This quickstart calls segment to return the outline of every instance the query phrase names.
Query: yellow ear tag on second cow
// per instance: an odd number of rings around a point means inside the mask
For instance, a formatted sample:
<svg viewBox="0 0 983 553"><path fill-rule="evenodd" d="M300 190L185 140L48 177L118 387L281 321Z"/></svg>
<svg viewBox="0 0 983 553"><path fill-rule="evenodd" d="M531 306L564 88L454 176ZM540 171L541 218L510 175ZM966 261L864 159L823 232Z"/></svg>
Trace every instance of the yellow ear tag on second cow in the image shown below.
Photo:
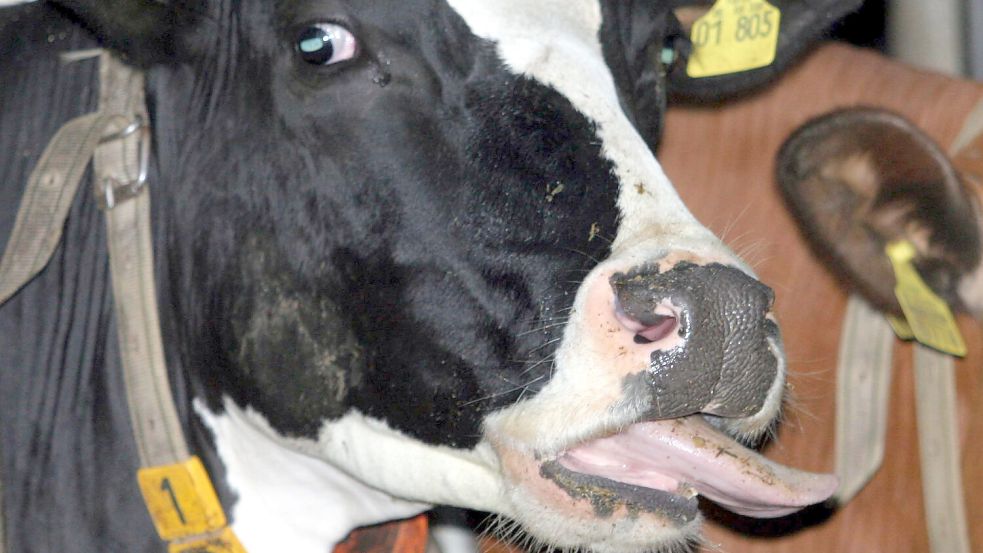
<svg viewBox="0 0 983 553"><path fill-rule="evenodd" d="M945 353L957 356L965 356L967 349L948 304L931 290L917 272L912 263L916 252L909 241L897 241L886 245L886 252L892 264L896 278L895 294L917 341L925 345Z"/></svg>
<svg viewBox="0 0 983 553"><path fill-rule="evenodd" d="M686 72L689 77L698 78L729 74L767 66L774 61L777 48L781 15L780 10L765 0L717 0L713 7L693 24L690 36L693 47L688 63Z"/></svg>
<svg viewBox="0 0 983 553"><path fill-rule="evenodd" d="M886 315L889 324L898 338L905 341L914 340L915 336L913 331L904 316L900 316L891 314Z"/></svg>

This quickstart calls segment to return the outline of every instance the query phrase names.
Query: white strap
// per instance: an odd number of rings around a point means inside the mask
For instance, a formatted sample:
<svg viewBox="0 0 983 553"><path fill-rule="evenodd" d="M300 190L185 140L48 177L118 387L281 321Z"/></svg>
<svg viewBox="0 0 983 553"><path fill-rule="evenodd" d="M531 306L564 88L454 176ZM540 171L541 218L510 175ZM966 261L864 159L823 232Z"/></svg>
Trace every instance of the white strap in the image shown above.
<svg viewBox="0 0 983 553"><path fill-rule="evenodd" d="M0 305L6 302L45 267L60 241L67 216L76 194L79 182L104 132L116 118L96 113L82 116L71 120L58 131L49 143L28 180L17 214L13 230L0 259ZM2 477L0 478L0 553L6 551Z"/></svg>
<svg viewBox="0 0 983 553"><path fill-rule="evenodd" d="M981 134L983 134L983 100L981 100L968 115L965 120L963 126L950 148L949 153L953 155L957 154L969 145Z"/></svg>
<svg viewBox="0 0 983 553"><path fill-rule="evenodd" d="M952 357L916 344L914 350L914 366L916 390L916 406L922 474L922 485L929 540L932 551L939 553L970 553L970 548L960 466L956 411L955 369Z"/></svg>
<svg viewBox="0 0 983 553"><path fill-rule="evenodd" d="M841 483L834 496L839 504L846 504L865 486L881 466L885 452L887 414L893 365L894 334L883 315L858 296L852 294L848 301L840 342L837 382L836 413L835 471Z"/></svg>
<svg viewBox="0 0 983 553"><path fill-rule="evenodd" d="M76 194L80 180L101 139L113 124L120 124L120 116L96 113L81 116L71 120L60 129L48 144L29 178L19 206L13 230L0 259L0 306L8 300L44 269L60 241L69 211ZM4 529L3 486L0 478L0 553L6 551L6 535Z"/></svg>

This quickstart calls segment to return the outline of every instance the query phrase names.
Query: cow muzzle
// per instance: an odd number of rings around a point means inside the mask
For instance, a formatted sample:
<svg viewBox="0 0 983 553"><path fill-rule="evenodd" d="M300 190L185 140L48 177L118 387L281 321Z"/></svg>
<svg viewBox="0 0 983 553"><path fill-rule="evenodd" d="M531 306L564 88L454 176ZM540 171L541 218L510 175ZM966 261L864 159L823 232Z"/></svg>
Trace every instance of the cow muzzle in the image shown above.
<svg viewBox="0 0 983 553"><path fill-rule="evenodd" d="M623 552L650 550L655 543L670 546L693 538L700 522L695 495L703 495L736 512L757 517L778 517L828 498L837 484L835 478L799 471L771 462L738 441L762 435L778 417L785 385L785 361L779 330L771 312L774 293L723 255L710 258L675 252L640 264L624 258L603 263L585 280L558 354L555 378L535 397L489 417L485 430L499 458L517 517L531 533L567 547L590 544L593 549Z"/></svg>
<svg viewBox="0 0 983 553"><path fill-rule="evenodd" d="M613 293L612 303L613 317L631 337L631 345L622 345L636 357L648 357L647 369L626 377L627 392L638 396L635 401L649 403L647 418L658 419L676 418L697 413L704 413L722 417L749 417L762 410L778 376L778 353L775 346L780 339L777 326L770 316L774 295L769 288L737 269L718 263L700 266L687 260L663 272L657 266L613 275L609 280Z"/></svg>

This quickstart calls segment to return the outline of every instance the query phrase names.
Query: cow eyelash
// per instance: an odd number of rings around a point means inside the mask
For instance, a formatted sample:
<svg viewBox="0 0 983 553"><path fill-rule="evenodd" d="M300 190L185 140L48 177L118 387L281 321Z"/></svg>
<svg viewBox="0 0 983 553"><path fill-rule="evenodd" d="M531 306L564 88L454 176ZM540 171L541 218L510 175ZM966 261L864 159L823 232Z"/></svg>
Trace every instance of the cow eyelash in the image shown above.
<svg viewBox="0 0 983 553"><path fill-rule="evenodd" d="M352 59L358 54L358 43L354 35L345 27L335 23L321 22L307 25L299 32L294 44L295 50L302 60L308 64L320 66L331 65Z"/></svg>

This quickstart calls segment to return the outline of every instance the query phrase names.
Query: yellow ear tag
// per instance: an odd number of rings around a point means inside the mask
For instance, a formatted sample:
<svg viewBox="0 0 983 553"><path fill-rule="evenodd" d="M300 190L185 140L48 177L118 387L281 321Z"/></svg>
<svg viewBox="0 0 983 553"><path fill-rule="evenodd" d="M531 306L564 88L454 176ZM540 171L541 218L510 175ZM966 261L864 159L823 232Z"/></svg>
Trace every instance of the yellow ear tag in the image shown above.
<svg viewBox="0 0 983 553"><path fill-rule="evenodd" d="M707 77L734 73L767 66L774 61L777 48L781 15L780 10L765 0L717 0L713 7L705 14L694 22L690 35L693 47L687 66L687 75L693 78Z"/></svg>
<svg viewBox="0 0 983 553"><path fill-rule="evenodd" d="M892 264L896 278L895 294L915 337L920 343L945 353L957 356L965 356L967 349L949 306L929 288L918 274L912 263L916 252L909 241L897 241L886 245L886 252Z"/></svg>
<svg viewBox="0 0 983 553"><path fill-rule="evenodd" d="M886 317L889 324L898 338L905 341L914 340L915 336L913 330L904 317L891 314L887 314Z"/></svg>

